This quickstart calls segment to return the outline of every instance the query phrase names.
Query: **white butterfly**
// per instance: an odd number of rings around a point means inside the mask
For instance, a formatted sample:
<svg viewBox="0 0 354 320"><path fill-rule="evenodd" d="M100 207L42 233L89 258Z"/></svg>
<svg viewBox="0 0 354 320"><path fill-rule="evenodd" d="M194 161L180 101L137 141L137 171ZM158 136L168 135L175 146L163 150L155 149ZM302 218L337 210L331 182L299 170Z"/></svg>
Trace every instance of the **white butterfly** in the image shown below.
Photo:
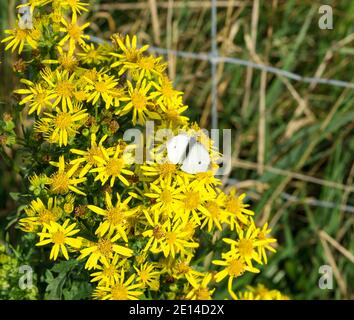
<svg viewBox="0 0 354 320"><path fill-rule="evenodd" d="M170 139L167 143L167 155L170 162L174 164L178 163L182 164L181 168L185 173L195 174L201 172L207 172L211 161L209 153L205 147L200 143L195 141L195 138L187 136L186 134L180 134Z"/></svg>

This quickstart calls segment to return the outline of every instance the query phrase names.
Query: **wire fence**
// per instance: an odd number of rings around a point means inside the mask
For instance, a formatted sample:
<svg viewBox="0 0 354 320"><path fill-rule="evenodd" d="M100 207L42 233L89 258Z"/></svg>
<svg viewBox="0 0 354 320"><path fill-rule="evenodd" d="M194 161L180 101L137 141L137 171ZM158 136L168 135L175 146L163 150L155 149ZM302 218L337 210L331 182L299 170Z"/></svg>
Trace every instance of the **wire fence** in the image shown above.
<svg viewBox="0 0 354 320"><path fill-rule="evenodd" d="M311 77L303 76L293 72L243 59L238 58L221 56L218 54L217 37L217 8L221 5L215 0L210 0L207 7L211 9L211 48L210 52L202 53L197 53L182 51L150 46L148 50L153 53L159 54L167 56L172 55L186 59L190 59L206 61L210 61L211 71L211 127L215 129L218 128L218 84L217 67L219 63L227 63L252 68L279 76L287 78L291 80L311 84L311 85L320 84L341 87L350 89L354 89L354 83L344 81L335 79L329 79L318 77ZM344 212L354 213L354 206L346 204L340 204L332 202L319 200L314 198L302 199L282 191L279 195L285 200L296 203L305 203L311 206L326 208L338 208ZM312 177L308 175L296 173L292 173L291 176L311 183L328 186L342 190L348 193L354 192L354 187L328 180L324 180ZM284 171L288 176L289 171L279 169L271 166L268 171L276 175L284 175ZM107 41L100 38L91 36L91 40L97 43L103 43ZM237 183L236 179L228 178L228 184Z"/></svg>

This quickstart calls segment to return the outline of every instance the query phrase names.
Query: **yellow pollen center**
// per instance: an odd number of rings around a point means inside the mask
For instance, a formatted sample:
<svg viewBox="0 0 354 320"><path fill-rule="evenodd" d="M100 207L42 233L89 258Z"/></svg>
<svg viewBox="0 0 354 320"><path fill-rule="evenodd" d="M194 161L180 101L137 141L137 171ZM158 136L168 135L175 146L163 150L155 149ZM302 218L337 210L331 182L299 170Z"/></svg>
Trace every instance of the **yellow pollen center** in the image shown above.
<svg viewBox="0 0 354 320"><path fill-rule="evenodd" d="M108 91L107 85L106 82L102 81L100 81L96 83L95 86L96 91L100 93L104 93Z"/></svg>
<svg viewBox="0 0 354 320"><path fill-rule="evenodd" d="M172 174L176 171L176 165L174 164L168 163L164 163L160 165L159 169L161 177L164 178Z"/></svg>
<svg viewBox="0 0 354 320"><path fill-rule="evenodd" d="M143 59L142 57L138 63L141 68L147 70L152 70L154 68L155 62L153 58L149 57L143 57Z"/></svg>
<svg viewBox="0 0 354 320"><path fill-rule="evenodd" d="M146 108L147 101L145 96L139 92L134 92L131 97L132 103L135 109L142 110Z"/></svg>
<svg viewBox="0 0 354 320"><path fill-rule="evenodd" d="M124 164L122 159L110 159L107 164L106 167L106 171L107 175L112 176L116 176L120 175L122 169Z"/></svg>
<svg viewBox="0 0 354 320"><path fill-rule="evenodd" d="M107 267L106 267L103 272L104 275L108 277L113 277L115 272L115 267L111 265Z"/></svg>
<svg viewBox="0 0 354 320"><path fill-rule="evenodd" d="M77 24L69 24L67 29L70 36L72 38L76 40L79 40L81 36L82 32L80 28Z"/></svg>
<svg viewBox="0 0 354 320"><path fill-rule="evenodd" d="M220 211L219 207L216 202L212 201L211 201L207 203L206 206L207 209L213 218L218 218L220 215Z"/></svg>
<svg viewBox="0 0 354 320"><path fill-rule="evenodd" d="M239 242L239 251L241 256L251 256L253 252L253 244L251 240L247 239L241 239Z"/></svg>
<svg viewBox="0 0 354 320"><path fill-rule="evenodd" d="M40 104L38 105L42 105L46 104L46 102L47 94L43 92L38 92L40 93L37 93L35 97L36 103Z"/></svg>
<svg viewBox="0 0 354 320"><path fill-rule="evenodd" d="M58 82L56 88L56 94L57 92L58 96L65 97L72 97L72 93L74 89L74 85L69 81L65 80Z"/></svg>
<svg viewBox="0 0 354 320"><path fill-rule="evenodd" d="M76 63L75 58L68 55L63 55L58 58L59 63L66 69L72 69L75 65Z"/></svg>
<svg viewBox="0 0 354 320"><path fill-rule="evenodd" d="M14 35L17 39L21 40L20 41L25 39L27 35L27 33L26 29L22 29L18 28L19 29L15 29Z"/></svg>
<svg viewBox="0 0 354 320"><path fill-rule="evenodd" d="M244 266L242 262L236 259L229 261L228 271L229 275L235 277L237 277L243 274L244 270Z"/></svg>
<svg viewBox="0 0 354 320"><path fill-rule="evenodd" d="M191 269L185 262L180 262L179 264L178 262L177 268L176 268L178 272L179 273L183 274L187 274Z"/></svg>
<svg viewBox="0 0 354 320"><path fill-rule="evenodd" d="M98 54L97 50L90 50L90 51L86 53L86 57L88 58L95 59L99 56L99 52Z"/></svg>
<svg viewBox="0 0 354 320"><path fill-rule="evenodd" d="M166 111L166 117L169 121L173 121L175 122L179 120L179 116L178 112L174 109L170 109Z"/></svg>
<svg viewBox="0 0 354 320"><path fill-rule="evenodd" d="M167 204L172 202L172 195L170 191L171 190L164 190L161 194L160 198L163 203Z"/></svg>
<svg viewBox="0 0 354 320"><path fill-rule="evenodd" d="M67 173L56 173L51 179L51 187L52 191L59 194L63 194L68 192L69 188L69 177L65 174Z"/></svg>
<svg viewBox="0 0 354 320"><path fill-rule="evenodd" d="M102 158L103 156L101 149L97 146L92 146L87 152L87 162L92 165L96 165L100 163L93 157L96 156Z"/></svg>
<svg viewBox="0 0 354 320"><path fill-rule="evenodd" d="M54 233L53 232L52 239L53 243L61 245L65 243L65 236L63 232L59 231L58 231Z"/></svg>
<svg viewBox="0 0 354 320"><path fill-rule="evenodd" d="M127 288L124 287L124 285L118 284L113 287L111 293L113 301L114 300L127 300L128 298L128 292Z"/></svg>
<svg viewBox="0 0 354 320"><path fill-rule="evenodd" d="M112 252L112 245L111 241L105 239L98 241L98 251L103 255L106 257L108 257Z"/></svg>
<svg viewBox="0 0 354 320"><path fill-rule="evenodd" d="M96 146L94 146L90 148L92 149L87 150L87 162L92 165L97 165L99 162L94 158L95 156L98 157L102 158L103 156L102 152L100 148Z"/></svg>
<svg viewBox="0 0 354 320"><path fill-rule="evenodd" d="M66 2L67 2L69 6L73 7L77 5L77 0L66 0Z"/></svg>
<svg viewBox="0 0 354 320"><path fill-rule="evenodd" d="M165 236L166 238L167 243L171 245L172 245L176 242L177 236L178 235L174 232L167 232Z"/></svg>
<svg viewBox="0 0 354 320"><path fill-rule="evenodd" d="M196 292L197 301L198 300L209 300L211 298L209 290L206 288L199 288Z"/></svg>
<svg viewBox="0 0 354 320"><path fill-rule="evenodd" d="M198 191L191 191L186 194L185 203L185 208L191 210L196 210L200 203L200 196Z"/></svg>
<svg viewBox="0 0 354 320"><path fill-rule="evenodd" d="M55 127L60 129L64 129L69 128L72 122L72 117L69 113L63 112L57 115L54 121Z"/></svg>
<svg viewBox="0 0 354 320"><path fill-rule="evenodd" d="M229 198L226 204L226 209L230 212L235 213L233 214L237 214L239 213L241 208L242 208L242 203L238 200L240 199L234 198Z"/></svg>
<svg viewBox="0 0 354 320"><path fill-rule="evenodd" d="M107 220L113 225L118 225L124 223L125 221L123 212L118 208L111 208L107 213Z"/></svg>
<svg viewBox="0 0 354 320"><path fill-rule="evenodd" d="M136 62L138 57L138 51L135 49L129 49L125 52L127 61L132 62Z"/></svg>
<svg viewBox="0 0 354 320"><path fill-rule="evenodd" d="M161 92L164 97L169 99L173 98L174 94L174 91L172 85L169 83L167 83L163 85L161 89Z"/></svg>
<svg viewBox="0 0 354 320"><path fill-rule="evenodd" d="M50 223L50 221L55 221L55 215L50 211L46 209L42 210L44 211L39 212L39 221L42 223Z"/></svg>
<svg viewBox="0 0 354 320"><path fill-rule="evenodd" d="M266 239L266 235L265 232L261 231L260 231L258 235L259 240L265 240Z"/></svg>
<svg viewBox="0 0 354 320"><path fill-rule="evenodd" d="M143 270L139 273L141 280L145 283L147 283L149 279L149 274L147 270Z"/></svg>

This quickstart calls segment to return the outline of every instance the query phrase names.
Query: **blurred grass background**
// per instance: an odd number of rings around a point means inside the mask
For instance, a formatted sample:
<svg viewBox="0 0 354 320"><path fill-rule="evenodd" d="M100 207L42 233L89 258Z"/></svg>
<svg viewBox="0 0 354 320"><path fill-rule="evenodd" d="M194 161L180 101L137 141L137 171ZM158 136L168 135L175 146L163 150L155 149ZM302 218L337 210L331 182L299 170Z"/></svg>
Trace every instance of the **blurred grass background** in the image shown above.
<svg viewBox="0 0 354 320"><path fill-rule="evenodd" d="M264 282L268 287L278 289L296 299L354 299L354 267L353 207L354 149L354 121L353 90L328 85L297 82L261 71L242 66L220 63L217 67L219 128L232 128L233 136L233 171L224 180L226 189L233 184L246 193L260 223L269 220L279 241L278 252L270 260L269 264L259 276L245 276L238 282L240 287L247 283ZM217 5L217 43L220 56L235 57L288 70L304 76L330 78L354 83L354 3L350 0L337 1L287 0L241 0L218 0ZM91 20L91 34L108 40L112 33L137 34L141 43L163 48L199 53L208 53L211 49L211 1L164 0L122 1L92 1L91 12L85 17ZM211 63L168 55L168 73L178 89L185 92L184 100L190 107L188 115L203 127L210 128L211 100ZM16 190L21 183L1 159L0 166L0 216L5 216L15 209L8 193ZM11 108L11 91L17 81L11 77L11 65L14 61L1 47L0 107L2 111ZM318 27L319 7L327 3L333 7L334 30L322 30ZM4 28L13 24L15 1L0 0L1 37ZM332 266L334 277L334 290L321 290L318 286L320 265Z"/></svg>

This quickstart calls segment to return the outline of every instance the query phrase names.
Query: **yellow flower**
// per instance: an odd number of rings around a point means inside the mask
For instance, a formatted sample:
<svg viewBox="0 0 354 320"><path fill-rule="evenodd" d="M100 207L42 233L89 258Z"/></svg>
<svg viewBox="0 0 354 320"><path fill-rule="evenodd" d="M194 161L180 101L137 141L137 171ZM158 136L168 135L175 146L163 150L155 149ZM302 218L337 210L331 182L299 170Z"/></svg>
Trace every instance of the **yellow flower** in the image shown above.
<svg viewBox="0 0 354 320"><path fill-rule="evenodd" d="M62 209L56 205L56 198L49 198L46 206L39 197L35 200L32 200L30 206L25 209L27 217L20 219L19 224L22 230L27 232L31 232L36 231L37 228L41 227L46 231L46 225L50 225L50 222L55 222L61 217L62 213Z"/></svg>
<svg viewBox="0 0 354 320"><path fill-rule="evenodd" d="M132 123L135 125L138 121L139 124L144 124L147 116L151 119L159 119L160 117L158 114L149 110L149 107L153 106L152 98L149 92L152 84L147 82L143 77L143 74L141 74L134 88L131 82L127 80L128 89L128 93L129 97L125 97L120 100L124 101L128 101L128 102L119 113L121 116L133 111Z"/></svg>
<svg viewBox="0 0 354 320"><path fill-rule="evenodd" d="M246 263L251 269L253 267L252 260L256 261L257 263L262 264L261 259L256 249L259 246L268 243L263 240L257 240L258 231L253 222L248 228L245 233L244 230L240 230L238 234L239 239L237 241L228 238L224 238L223 241L231 245L230 255L237 253Z"/></svg>
<svg viewBox="0 0 354 320"><path fill-rule="evenodd" d="M172 81L165 75L158 77L158 83L152 81L152 85L155 87L156 91L150 94L155 100L156 98L156 102L162 109L162 110L166 111L166 106L170 105L174 105L177 100L178 102L178 97L182 95L184 93L183 92L175 90L173 87Z"/></svg>
<svg viewBox="0 0 354 320"><path fill-rule="evenodd" d="M38 30L34 28L35 29L26 29L20 28L17 24L16 28L10 30L6 30L4 31L5 33L10 35L1 41L2 43L5 42L9 42L5 48L6 51L12 47L12 52L14 52L18 46L18 53L20 54L23 50L25 44L28 44L31 48L36 49L38 45Z"/></svg>
<svg viewBox="0 0 354 320"><path fill-rule="evenodd" d="M87 100L87 102L91 102L94 106L100 97L104 100L106 109L108 109L113 103L113 88L117 86L118 82L113 76L109 76L106 74L99 74L95 82L88 78L85 78L89 84L87 85L86 89L89 93Z"/></svg>
<svg viewBox="0 0 354 320"><path fill-rule="evenodd" d="M102 266L99 265L95 268L99 271L89 274L93 277L90 282L94 282L98 281L98 286L107 285L114 285L114 283L118 282L120 269L119 268L122 261L121 260L118 264L119 255L115 253L112 259L103 259L101 260Z"/></svg>
<svg viewBox="0 0 354 320"><path fill-rule="evenodd" d="M22 79L21 82L25 84L30 88L26 89L19 89L14 91L15 93L22 94L26 94L27 96L21 100L20 105L25 104L29 102L29 106L30 108L28 112L29 115L36 111L38 116L44 108L44 111L47 107L51 107L52 105L51 101L55 96L52 91L47 89L43 87L41 83L34 83L26 79Z"/></svg>
<svg viewBox="0 0 354 320"><path fill-rule="evenodd" d="M46 122L50 127L50 131L46 132L47 140L53 143L58 143L61 148L62 145L66 146L68 144L68 140L76 135L78 129L83 125L84 121L88 116L85 109L81 110L81 106L77 106L71 111L64 111L58 110L57 114L45 113L46 116L41 119L42 122Z"/></svg>
<svg viewBox="0 0 354 320"><path fill-rule="evenodd" d="M80 183L86 181L86 178L71 178L78 169L79 164L73 165L67 172L65 169L65 163L64 156L60 156L58 162L49 162L54 166L58 167L58 171L51 176L50 179L51 192L55 194L65 194L71 191L81 195L87 195L79 190L76 186Z"/></svg>
<svg viewBox="0 0 354 320"><path fill-rule="evenodd" d="M178 221L173 224L166 222L161 227L160 234L162 235L157 242L152 243L150 250L153 253L158 253L162 252L165 257L171 256L173 258L179 253L181 256L186 255L193 249L198 247L200 245L192 240L194 239L188 239L188 233L182 230L184 226L181 222ZM155 228L144 232L143 235L145 237L150 237L149 243L151 240L151 239L157 238L157 231ZM150 220L150 225L152 222Z"/></svg>
<svg viewBox="0 0 354 320"><path fill-rule="evenodd" d="M41 232L37 234L40 236L40 241L35 245L40 246L46 245L52 243L54 244L51 250L50 259L56 260L60 251L61 251L64 256L68 261L69 257L66 245L68 245L76 249L80 248L81 244L80 239L75 238L71 237L81 231L79 229L75 229L76 223L69 225L69 219L67 219L62 226L57 223L52 221L46 225L47 232Z"/></svg>
<svg viewBox="0 0 354 320"><path fill-rule="evenodd" d="M103 45L96 46L92 43L89 44L84 44L81 46L83 51L77 54L80 60L81 61L86 64L89 65L95 64L99 64L107 60L109 60L108 59L105 54L106 54L108 48Z"/></svg>
<svg viewBox="0 0 354 320"><path fill-rule="evenodd" d="M138 300L138 297L142 295L144 292L134 290L140 288L141 284L133 284L135 278L135 274L131 275L125 282L125 274L123 269L122 271L119 280L115 285L108 287L98 287L98 289L105 293L102 298L104 300Z"/></svg>
<svg viewBox="0 0 354 320"><path fill-rule="evenodd" d="M79 0L63 0L65 1L61 1L61 6L69 6L73 13L73 15L81 14L81 10L87 12L88 12L88 9L85 7L89 6L89 4L84 2L82 2Z"/></svg>
<svg viewBox="0 0 354 320"><path fill-rule="evenodd" d="M126 97L125 88L120 87L116 87L111 90L111 94L113 99L113 106L116 107L120 107L121 102L125 99L123 98Z"/></svg>
<svg viewBox="0 0 354 320"><path fill-rule="evenodd" d="M236 294L233 296L231 297L235 300L260 300L260 296L256 294L252 293L254 292L246 291L248 292L240 292Z"/></svg>
<svg viewBox="0 0 354 320"><path fill-rule="evenodd" d="M19 225L24 231L38 233L38 246L51 245L50 259L56 260L60 256L78 255L90 277L90 283L96 285L92 297L96 299L149 299L153 298L194 299L211 299L214 293L213 282L227 282L227 289L232 299L280 299L281 293L259 286L237 294L233 290L233 280L248 272L259 273L258 264L267 263L267 251L275 251L268 224L258 228L254 223L253 213L244 202L246 194L237 195L234 188L227 196L220 188L222 182L215 174L220 156L212 140L183 114L189 107L183 103L183 93L176 90L166 74L166 65L162 60L146 53L148 46L138 47L136 37L116 35L112 37L114 48L108 44L98 45L86 42L89 37L85 32L90 23L79 22L78 15L91 8L84 0L29 0L28 4L35 13L33 30L20 29L8 30L9 37L3 40L7 49L22 51L25 46L40 47L35 53L36 59L25 62L26 67L36 67L36 60L46 66L21 82L25 85L15 92L22 95L20 104L35 117L31 138L33 150L42 149L28 173L30 182L28 192L38 198L30 199L21 216ZM211 168L206 172L191 174L183 172L180 164L169 163L166 146L169 137L158 135L152 145L145 139L147 152L139 163L133 162L138 146L123 141L124 132L131 125L143 128L149 120L155 120L155 129L169 129L176 135L183 131L207 148L211 159ZM25 69L21 59L15 69L21 72ZM3 119L11 128L12 122L8 115ZM82 225L86 239L78 236ZM222 233L221 244L215 243L218 239L218 233ZM0 136L0 144L10 138ZM223 252L219 252L222 245L229 247ZM74 221L80 222L76 228Z"/></svg>
<svg viewBox="0 0 354 320"><path fill-rule="evenodd" d="M199 283L192 285L192 289L190 290L186 296L186 299L197 300L211 300L212 298L212 294L214 293L215 289L210 290L208 287L209 284L212 279L212 275L208 272Z"/></svg>
<svg viewBox="0 0 354 320"><path fill-rule="evenodd" d="M161 251L160 247L161 243L162 240L165 235L165 231L163 226L162 225L159 221L160 212L156 212L152 217L147 210L143 210L144 215L147 221L146 225L149 229L143 232L142 235L144 237L149 237L148 241L145 246L143 250L146 252L150 250L152 252L159 252Z"/></svg>
<svg viewBox="0 0 354 320"><path fill-rule="evenodd" d="M118 144L115 148L114 153L112 157L110 155L107 151L103 146L100 147L102 152L103 156L93 156L99 163L98 167L90 170L90 172L96 172L99 174L95 177L95 181L101 180L103 186L110 178L110 186L113 187L116 177L124 184L128 186L129 184L128 180L122 174L129 175L133 175L133 172L124 168L128 166L123 156L122 151Z"/></svg>
<svg viewBox="0 0 354 320"><path fill-rule="evenodd" d="M249 204L243 204L243 200L246 196L245 192L239 196L236 195L236 189L232 189L227 197L225 201L225 206L226 210L230 213L230 220L229 222L231 231L236 228L237 232L241 228L240 223L246 226L249 222L249 216L253 216L254 212L248 209Z"/></svg>
<svg viewBox="0 0 354 320"><path fill-rule="evenodd" d="M133 210L128 207L128 204L132 197L129 197L122 202L119 193L116 194L117 198L117 203L113 206L111 197L107 191L105 197L106 206L106 210L96 206L92 205L88 205L87 208L96 213L103 216L104 220L97 229L95 233L103 237L108 231L108 236L111 236L116 230L121 237L126 242L128 242L126 231L128 224L128 218L135 214L136 210Z"/></svg>
<svg viewBox="0 0 354 320"><path fill-rule="evenodd" d="M160 57L156 58L152 56L146 56L140 55L142 56L138 56L135 62L126 62L125 65L127 68L132 69L134 73L135 72L141 73L146 77L150 79L153 75L157 75L158 76L163 72L167 65L163 64L159 64L162 58Z"/></svg>
<svg viewBox="0 0 354 320"><path fill-rule="evenodd" d="M174 276L177 279L185 278L192 286L198 286L198 282L200 277L203 277L203 273L197 271L190 266L193 255L189 254L187 256L176 261L174 258L172 261L172 267L170 271L167 267L167 272Z"/></svg>
<svg viewBox="0 0 354 320"><path fill-rule="evenodd" d="M29 189L32 191L38 189L44 189L45 187L49 182L49 178L44 174L37 175L35 172L33 175L28 178L29 181L31 185Z"/></svg>
<svg viewBox="0 0 354 320"><path fill-rule="evenodd" d="M166 217L171 217L173 212L175 214L173 218L176 219L179 217L178 212L180 212L179 208L183 205L182 201L180 200L182 196L181 190L176 187L176 183L169 184L161 180L160 185L154 184L150 184L150 188L149 192L145 193L145 196L151 198L154 202L151 208L151 212L160 212Z"/></svg>
<svg viewBox="0 0 354 320"><path fill-rule="evenodd" d="M58 65L69 72L73 72L76 69L78 62L75 56L71 54L64 52L62 48L61 47L57 47L58 53L59 51L58 58L56 59L47 59L42 61L43 64L51 64Z"/></svg>
<svg viewBox="0 0 354 320"><path fill-rule="evenodd" d="M133 63L137 62L138 58L141 57L142 53L147 50L149 46L147 45L144 46L140 48L137 48L137 37L134 35L131 42L128 34L125 39L125 44L120 38L116 37L115 40L116 40L119 47L123 52L123 53L116 54L118 53L111 53L111 55L119 58L118 61L112 64L111 67L112 68L123 65L120 71L119 70L119 75L122 75L128 68L129 70L129 63Z"/></svg>
<svg viewBox="0 0 354 320"><path fill-rule="evenodd" d="M125 257L132 257L133 251L127 247L116 244L115 241L120 237L119 233L112 238L107 237L103 238L99 238L98 243L91 243L89 247L81 250L81 254L79 260L89 256L89 257L84 267L89 270L93 268L98 268L98 262L104 263L103 261L109 262L106 260L112 259L115 253L119 254Z"/></svg>
<svg viewBox="0 0 354 320"><path fill-rule="evenodd" d="M224 260L213 260L212 262L213 264L225 267L224 270L218 272L215 276L216 282L221 282L224 278L228 276L228 291L231 296L235 298L235 294L232 288L234 278L237 278L243 275L245 271L247 271L255 273L259 273L259 270L255 268L247 266L243 260L236 254L232 255L232 256L228 255L224 255Z"/></svg>
<svg viewBox="0 0 354 320"><path fill-rule="evenodd" d="M43 71L41 71L41 76L48 84L52 89L53 93L53 97L55 100L52 106L54 108L61 102L63 112L67 112L68 107L70 111L73 111L74 107L72 102L74 95L73 93L75 89L75 73L71 74L66 70L61 71L58 69L53 73L50 69L46 69Z"/></svg>
<svg viewBox="0 0 354 320"><path fill-rule="evenodd" d="M194 180L190 181L190 184L192 188L203 190L203 192L210 194L214 197L219 193L215 192L217 191L216 187L220 185L221 185L221 181L217 178L215 177L213 172L209 171L205 172L196 173L195 175L192 175Z"/></svg>
<svg viewBox="0 0 354 320"><path fill-rule="evenodd" d="M53 0L27 0L25 4L21 4L17 6L17 8L26 7L30 6L31 13L33 13L33 12L36 7L40 7L45 5L51 2Z"/></svg>
<svg viewBox="0 0 354 320"><path fill-rule="evenodd" d="M177 165L171 163L167 161L159 163L160 162L152 162L148 161L141 165L140 167L143 173L144 177L149 177L154 178L156 183L163 181L167 183L171 182L173 180L177 180L178 184L183 184L183 179L180 177L184 174L178 169Z"/></svg>
<svg viewBox="0 0 354 320"><path fill-rule="evenodd" d="M188 106L177 104L170 105L172 104L170 104L166 106L166 107L163 114L161 115L162 119L166 126L173 129L177 127L187 125L189 120L189 118L185 116L180 115L189 108L188 107Z"/></svg>
<svg viewBox="0 0 354 320"><path fill-rule="evenodd" d="M215 197L215 199L207 201L205 205L206 211L205 210L201 211L201 219L204 220L200 228L204 228L207 224L207 228L208 232L211 232L215 225L220 232L222 229L221 223L226 222L228 217L227 213L224 209L224 195L225 194L221 193Z"/></svg>
<svg viewBox="0 0 354 320"><path fill-rule="evenodd" d="M73 14L71 22L67 22L63 17L61 21L64 26L60 28L60 32L62 32L66 33L66 34L63 39L59 42L59 46L63 46L68 40L69 42L69 54L73 54L77 43L81 45L85 45L85 39L90 39L90 37L89 36L84 34L84 29L85 29L91 24L89 23L85 23L85 24L81 26L77 24L77 15Z"/></svg>
<svg viewBox="0 0 354 320"><path fill-rule="evenodd" d="M107 135L104 135L100 140L98 144L96 143L97 138L95 133L91 134L91 147L85 151L76 149L72 149L69 151L82 157L72 160L70 163L74 165L78 163L81 164L84 162L86 162L85 166L81 169L79 176L80 178L85 176L89 170L93 167L97 167L100 163L96 158L96 157L100 157L101 158L104 156L101 149L103 142L107 139ZM112 155L112 150L110 147L109 149L105 149L108 154L108 155Z"/></svg>
<svg viewBox="0 0 354 320"><path fill-rule="evenodd" d="M248 291L254 293L254 295L258 296L260 300L289 300L289 297L285 295L283 295L280 291L276 290L270 290L266 288L263 284L259 284L255 287L247 286L247 289L251 291Z"/></svg>
<svg viewBox="0 0 354 320"><path fill-rule="evenodd" d="M249 286L247 286L247 291L237 293L239 300L289 300L289 296L283 295L280 291L276 290L270 290L266 288L263 284L259 284L255 287Z"/></svg>
<svg viewBox="0 0 354 320"><path fill-rule="evenodd" d="M183 203L182 209L184 210L183 219L186 222L189 218L191 216L197 224L201 224L200 217L200 213L203 212L208 217L209 213L205 206L206 202L210 196L204 192L194 188L192 188L189 184L184 186L183 195L182 199Z"/></svg>
<svg viewBox="0 0 354 320"><path fill-rule="evenodd" d="M136 280L137 282L142 284L142 289L148 288L156 292L159 288L159 278L161 273L160 271L156 271L156 264L148 262L145 262L147 263L141 265L138 269L135 265L134 268L136 270L137 276Z"/></svg>
<svg viewBox="0 0 354 320"><path fill-rule="evenodd" d="M263 263L267 264L267 258L266 249L273 252L277 251L269 244L277 242L275 238L270 238L266 237L271 233L271 229L269 228L268 230L268 223L265 223L261 229L258 229L257 239L261 241L261 243L257 246L258 254L261 258L263 258Z"/></svg>

